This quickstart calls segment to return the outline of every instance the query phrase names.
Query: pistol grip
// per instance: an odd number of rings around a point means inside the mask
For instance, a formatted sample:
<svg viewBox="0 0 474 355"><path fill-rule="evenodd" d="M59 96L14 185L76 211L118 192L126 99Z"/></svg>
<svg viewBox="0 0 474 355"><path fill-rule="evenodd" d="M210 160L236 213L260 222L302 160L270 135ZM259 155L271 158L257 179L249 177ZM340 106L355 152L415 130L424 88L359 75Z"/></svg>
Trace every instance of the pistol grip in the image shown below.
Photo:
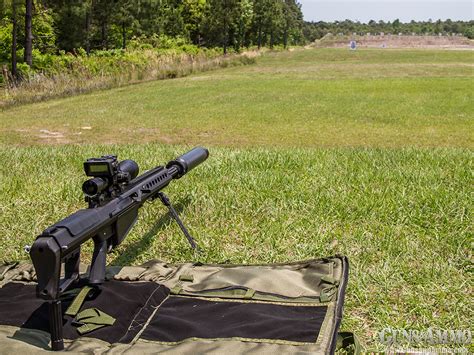
<svg viewBox="0 0 474 355"><path fill-rule="evenodd" d="M107 240L94 240L94 249L92 261L90 269L89 280L89 284L101 284L105 281L106 265L107 244Z"/></svg>

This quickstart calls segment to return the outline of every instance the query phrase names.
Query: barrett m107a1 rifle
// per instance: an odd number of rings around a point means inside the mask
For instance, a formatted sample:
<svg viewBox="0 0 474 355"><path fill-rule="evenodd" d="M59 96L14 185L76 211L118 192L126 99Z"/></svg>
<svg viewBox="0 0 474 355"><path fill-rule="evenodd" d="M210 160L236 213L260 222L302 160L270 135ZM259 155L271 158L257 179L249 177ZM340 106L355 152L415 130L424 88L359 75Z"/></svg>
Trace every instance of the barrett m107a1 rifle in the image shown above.
<svg viewBox="0 0 474 355"><path fill-rule="evenodd" d="M80 249L82 244L92 238L94 247L88 282L91 285L99 285L105 281L106 254L123 241L138 217L138 210L145 202L159 198L169 209L193 248L197 247L193 239L185 228L167 197L160 191L174 179L178 179L208 158L208 149L198 147L163 166L159 166L148 171L138 177L139 168L136 162L130 160L118 161L116 156L106 156L87 160L84 164L85 174L91 178L84 183L82 188L90 208L80 210L46 229L35 241L29 250L37 276L37 296L49 302L49 316L52 350L63 350L62 327L63 323L60 296L79 280ZM64 279L59 275L64 264Z"/></svg>

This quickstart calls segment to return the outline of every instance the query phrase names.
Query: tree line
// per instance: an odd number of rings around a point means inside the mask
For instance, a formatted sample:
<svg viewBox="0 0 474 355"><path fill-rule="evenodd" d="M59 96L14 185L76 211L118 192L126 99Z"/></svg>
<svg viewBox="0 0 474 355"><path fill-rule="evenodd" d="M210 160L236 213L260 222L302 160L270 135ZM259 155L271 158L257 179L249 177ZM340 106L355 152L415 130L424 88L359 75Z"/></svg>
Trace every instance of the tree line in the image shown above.
<svg viewBox="0 0 474 355"><path fill-rule="evenodd" d="M321 38L328 33L337 34L394 33L413 34L462 34L470 38L474 38L474 21L467 22L446 20L402 23L398 20L388 22L371 20L367 24L348 20L332 22L304 22L300 3L296 0L0 0L0 64L8 64L12 73L16 76L18 62L31 67L38 55L85 52L88 56L92 51L124 49L133 41L141 41L153 47L160 47L164 39L172 39L202 47L214 48L219 46L225 54L230 50L238 52L243 48L254 46L261 47L300 45Z"/></svg>
<svg viewBox="0 0 474 355"><path fill-rule="evenodd" d="M300 5L297 0L0 0L0 63L10 63L11 69L15 75L17 62L20 59L31 67L35 52L46 53L74 52L81 48L88 54L95 50L125 49L131 39L141 38L145 40L163 37L180 38L188 43L204 47L221 47L226 54L230 48L238 52L244 47L255 46L289 46L303 43L303 17Z"/></svg>
<svg viewBox="0 0 474 355"><path fill-rule="evenodd" d="M335 35L341 33L345 35L352 35L354 32L360 35L369 33L373 34L386 33L410 35L412 34L419 35L447 35L460 34L471 39L474 39L474 21L453 21L449 19L444 21L440 20L434 21L430 20L426 21L412 21L407 23L403 23L398 19L391 22L378 21L371 20L367 23L355 22L350 20L331 22L305 22L303 30L304 37L309 41L313 41L321 38L330 33Z"/></svg>

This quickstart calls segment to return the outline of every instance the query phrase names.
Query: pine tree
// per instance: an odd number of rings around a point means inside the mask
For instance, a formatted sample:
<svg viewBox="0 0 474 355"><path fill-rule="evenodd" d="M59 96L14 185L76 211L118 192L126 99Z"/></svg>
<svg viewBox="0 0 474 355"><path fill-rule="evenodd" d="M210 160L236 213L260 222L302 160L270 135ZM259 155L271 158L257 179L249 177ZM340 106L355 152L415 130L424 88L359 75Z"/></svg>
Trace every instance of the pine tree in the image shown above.
<svg viewBox="0 0 474 355"><path fill-rule="evenodd" d="M12 74L14 78L18 78L17 65L17 35L18 31L17 6L17 0L12 0L11 4L12 8L12 33L11 60Z"/></svg>
<svg viewBox="0 0 474 355"><path fill-rule="evenodd" d="M214 41L223 48L223 53L227 54L228 46L233 42L235 33L235 28L238 21L240 2L239 0L209 0L206 15L206 27L210 39Z"/></svg>
<svg viewBox="0 0 474 355"><path fill-rule="evenodd" d="M24 60L31 68L32 64L32 47L33 39L32 28L33 6L33 0L25 0L25 33L24 56Z"/></svg>

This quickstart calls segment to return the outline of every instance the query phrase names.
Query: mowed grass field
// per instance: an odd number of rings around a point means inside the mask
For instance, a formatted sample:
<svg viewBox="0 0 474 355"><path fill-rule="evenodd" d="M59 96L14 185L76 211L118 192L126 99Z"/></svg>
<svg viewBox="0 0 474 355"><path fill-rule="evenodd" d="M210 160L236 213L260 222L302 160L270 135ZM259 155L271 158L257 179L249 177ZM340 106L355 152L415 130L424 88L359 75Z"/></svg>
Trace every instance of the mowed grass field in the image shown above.
<svg viewBox="0 0 474 355"><path fill-rule="evenodd" d="M204 164L166 189L176 203L184 220L204 251L198 258L190 250L183 236L158 202L143 207L138 223L123 244L108 257L111 264L139 264L152 258L175 262L187 261L248 263L293 261L337 254L347 254L352 266L342 329L355 331L369 350L383 349L378 340L378 332L387 327L425 330L429 328L470 329L473 317L472 235L473 137L473 53L464 51L368 50L354 52L334 49L313 49L264 55L255 65L215 71L179 79L147 83L75 97L10 108L0 112L0 260L28 259L22 248L47 226L84 206L80 188L83 181L82 162L89 157L112 153L136 160L144 170L163 163L197 144L208 146L212 155ZM90 245L85 249L84 260L90 260Z"/></svg>
<svg viewBox="0 0 474 355"><path fill-rule="evenodd" d="M470 147L474 144L472 131L474 54L468 51L433 51L369 50L353 52L339 49L313 49L267 55L259 60L258 65L225 69L175 80L154 82L14 108L1 113L0 139L5 143L17 144L68 143L131 143L156 142L180 144L207 144L237 147L258 146L308 147L394 147L413 146L434 147L443 146Z"/></svg>

